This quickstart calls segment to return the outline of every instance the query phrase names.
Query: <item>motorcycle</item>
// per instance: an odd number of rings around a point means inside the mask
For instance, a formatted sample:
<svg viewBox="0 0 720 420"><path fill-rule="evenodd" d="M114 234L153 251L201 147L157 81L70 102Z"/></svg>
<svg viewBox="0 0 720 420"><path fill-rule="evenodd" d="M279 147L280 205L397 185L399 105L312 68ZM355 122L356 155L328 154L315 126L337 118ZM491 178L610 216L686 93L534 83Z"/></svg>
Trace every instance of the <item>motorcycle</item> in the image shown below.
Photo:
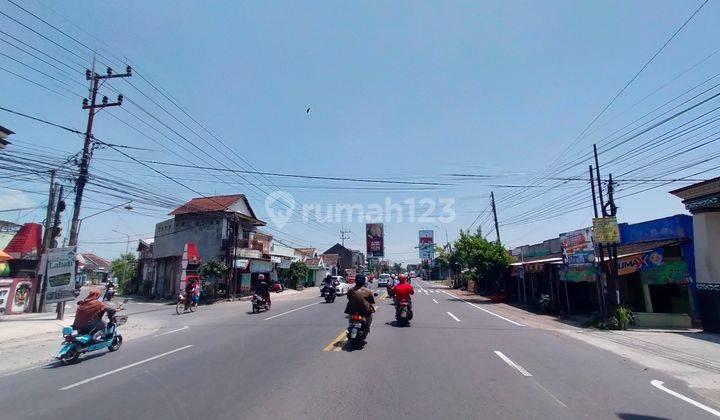
<svg viewBox="0 0 720 420"><path fill-rule="evenodd" d="M330 286L326 286L324 291L323 292L326 304L327 303L332 303L335 301L336 295L336 291L334 287Z"/></svg>
<svg viewBox="0 0 720 420"><path fill-rule="evenodd" d="M347 334L348 341L353 349L357 349L361 348L364 344L368 333L367 320L363 315L355 313L349 317L349 322Z"/></svg>
<svg viewBox="0 0 720 420"><path fill-rule="evenodd" d="M89 334L81 334L73 335L74 328L70 326L63 327L62 332L64 339L63 345L57 357L63 364L67 365L77 362L82 354L91 352L107 348L109 352L114 352L120 349L123 341L122 335L117 333L117 327L123 325L127 322L127 316L114 315L106 325L105 330L95 331ZM119 311L124 309L121 304L117 310ZM122 303L127 303L127 299Z"/></svg>
<svg viewBox="0 0 720 420"><path fill-rule="evenodd" d="M108 285L106 288L105 295L104 293L103 300L106 301L111 301L115 294L115 286L111 285Z"/></svg>
<svg viewBox="0 0 720 420"><path fill-rule="evenodd" d="M254 313L258 313L262 310L266 310L265 311L269 310L269 305L267 301L262 297L256 294L253 294L252 301L252 312Z"/></svg>
<svg viewBox="0 0 720 420"><path fill-rule="evenodd" d="M410 300L404 299L397 302L396 307L396 319L401 325L408 326L410 321L413 317L412 309L411 305Z"/></svg>
<svg viewBox="0 0 720 420"><path fill-rule="evenodd" d="M394 285L388 283L387 288L386 286L388 296L394 298Z"/></svg>

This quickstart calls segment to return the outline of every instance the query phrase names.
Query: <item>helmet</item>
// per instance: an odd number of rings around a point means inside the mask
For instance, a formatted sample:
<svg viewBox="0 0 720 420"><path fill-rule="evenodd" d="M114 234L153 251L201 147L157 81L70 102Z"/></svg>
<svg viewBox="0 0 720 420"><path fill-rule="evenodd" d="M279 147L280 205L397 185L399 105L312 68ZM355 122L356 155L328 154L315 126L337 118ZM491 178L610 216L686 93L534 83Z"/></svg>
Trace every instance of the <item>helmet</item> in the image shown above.
<svg viewBox="0 0 720 420"><path fill-rule="evenodd" d="M364 286L366 283L366 279L364 275L362 274L360 274L356 276L355 281L356 285L360 286Z"/></svg>
<svg viewBox="0 0 720 420"><path fill-rule="evenodd" d="M408 278L407 277L405 274L400 274L398 277L399 281L400 279L401 284L402 282L406 282Z"/></svg>
<svg viewBox="0 0 720 420"><path fill-rule="evenodd" d="M396 275L395 274L391 274L391 278L395 279L396 277Z"/></svg>
<svg viewBox="0 0 720 420"><path fill-rule="evenodd" d="M258 280L264 280L265 278L264 274L259 274L258 276Z"/></svg>

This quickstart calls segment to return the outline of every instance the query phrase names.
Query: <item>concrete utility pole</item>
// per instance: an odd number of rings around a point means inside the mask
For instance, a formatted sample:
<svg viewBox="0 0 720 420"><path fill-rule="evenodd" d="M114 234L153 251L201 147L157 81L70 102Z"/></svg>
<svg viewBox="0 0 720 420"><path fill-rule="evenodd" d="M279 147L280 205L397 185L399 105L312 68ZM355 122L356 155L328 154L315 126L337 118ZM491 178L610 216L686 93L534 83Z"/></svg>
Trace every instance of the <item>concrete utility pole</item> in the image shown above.
<svg viewBox="0 0 720 420"><path fill-rule="evenodd" d="M604 252L602 244L598 244L602 266L607 268L606 273L606 280L608 284L608 297L606 300L607 303L614 300L617 306L621 304L619 281L617 274L617 260L614 256L612 245L607 245L608 256L608 260L604 260ZM616 212L616 208L612 196L612 177L610 177L609 201L606 203L604 199L596 144L593 144L593 150L597 180L597 185L599 202L599 206L603 217L614 216Z"/></svg>
<svg viewBox="0 0 720 420"><path fill-rule="evenodd" d="M491 191L491 201L492 209L494 220L496 234L497 238L496 242L500 245L500 236L498 220L497 216L496 207L494 196L494 192Z"/></svg>
<svg viewBox="0 0 720 420"><path fill-rule="evenodd" d="M51 170L50 173L51 177L46 217L44 225L44 230L45 228L40 254L41 256L47 253L51 239L51 230L53 215L53 211L55 204L55 182L56 170ZM41 277L39 272L41 264L38 264L38 271L36 274L36 278L42 278L42 282L39 286L39 296L35 300L35 312L43 312L44 301L45 299L46 281L44 273Z"/></svg>
<svg viewBox="0 0 720 420"><path fill-rule="evenodd" d="M63 199L64 186L61 184L58 196L52 227L51 229L50 244L49 248L56 248L58 244L56 239L59 237L61 229L60 225L61 223L61 215L65 208L65 203ZM58 302L56 305L57 320L61 320L64 318L65 302ZM47 267L46 269L46 275L47 273Z"/></svg>
<svg viewBox="0 0 720 420"><path fill-rule="evenodd" d="M600 271L602 268L603 255L602 248L599 248L600 264L597 263L597 259L595 264L598 269L596 272L596 288L598 296L598 303L602 314L604 317L607 311L605 299L605 294L603 290L602 278ZM594 213L595 218L599 217L596 195L595 194L595 184L593 170L593 166L589 164L589 175L592 197ZM567 291L567 281L565 285Z"/></svg>
<svg viewBox="0 0 720 420"><path fill-rule="evenodd" d="M73 246L77 245L79 233L79 223L82 200L84 190L87 180L90 160L94 149L92 129L95 115L98 110L106 107L119 106L123 103L123 95L118 95L116 102L108 103L108 96L103 96L102 103L98 104L96 102L98 91L101 81L108 79L124 77L130 77L132 74L131 66L127 66L125 74L114 74L112 69L108 67L105 75L101 75L94 72L94 70L86 70L86 79L92 82L90 93L90 100L84 98L82 108L89 110L79 174L76 184L74 205L68 245Z"/></svg>

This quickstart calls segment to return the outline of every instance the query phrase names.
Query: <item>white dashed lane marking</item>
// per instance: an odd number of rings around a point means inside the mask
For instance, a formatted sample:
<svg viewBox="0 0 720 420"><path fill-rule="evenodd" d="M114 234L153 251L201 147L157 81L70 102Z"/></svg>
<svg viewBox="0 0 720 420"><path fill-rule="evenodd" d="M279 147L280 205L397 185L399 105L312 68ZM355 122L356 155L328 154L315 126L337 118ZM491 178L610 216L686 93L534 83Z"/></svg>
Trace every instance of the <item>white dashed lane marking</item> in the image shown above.
<svg viewBox="0 0 720 420"><path fill-rule="evenodd" d="M520 372L523 376L527 377L531 377L532 375L526 370L521 366L514 362L501 352L499 351L494 351L494 353L510 366L514 368Z"/></svg>
<svg viewBox="0 0 720 420"><path fill-rule="evenodd" d="M460 319L458 318L450 312L446 312L449 316L453 318L455 321L460 322Z"/></svg>

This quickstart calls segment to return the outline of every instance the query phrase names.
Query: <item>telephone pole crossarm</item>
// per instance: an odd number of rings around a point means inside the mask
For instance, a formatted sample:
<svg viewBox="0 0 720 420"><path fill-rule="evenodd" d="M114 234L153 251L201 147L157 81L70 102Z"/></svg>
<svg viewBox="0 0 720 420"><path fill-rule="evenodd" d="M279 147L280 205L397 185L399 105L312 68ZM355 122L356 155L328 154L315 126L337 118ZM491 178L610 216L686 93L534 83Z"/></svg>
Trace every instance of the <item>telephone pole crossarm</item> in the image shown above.
<svg viewBox="0 0 720 420"><path fill-rule="evenodd" d="M108 67L105 76L94 72L94 70L86 70L86 79L93 82L90 91L90 99L83 99L82 108L88 110L88 118L80 167L75 189L75 198L73 208L73 213L68 243L69 246L76 246L78 241L80 222L80 214L84 189L88 179L89 165L92 155L92 151L94 147L93 124L97 110L108 107L121 106L124 98L122 94L118 95L116 102L109 102L108 96L103 96L101 103L97 103L97 96L101 81L108 79L130 77L132 76L132 68L127 65L125 73L117 74L113 72L112 68Z"/></svg>

